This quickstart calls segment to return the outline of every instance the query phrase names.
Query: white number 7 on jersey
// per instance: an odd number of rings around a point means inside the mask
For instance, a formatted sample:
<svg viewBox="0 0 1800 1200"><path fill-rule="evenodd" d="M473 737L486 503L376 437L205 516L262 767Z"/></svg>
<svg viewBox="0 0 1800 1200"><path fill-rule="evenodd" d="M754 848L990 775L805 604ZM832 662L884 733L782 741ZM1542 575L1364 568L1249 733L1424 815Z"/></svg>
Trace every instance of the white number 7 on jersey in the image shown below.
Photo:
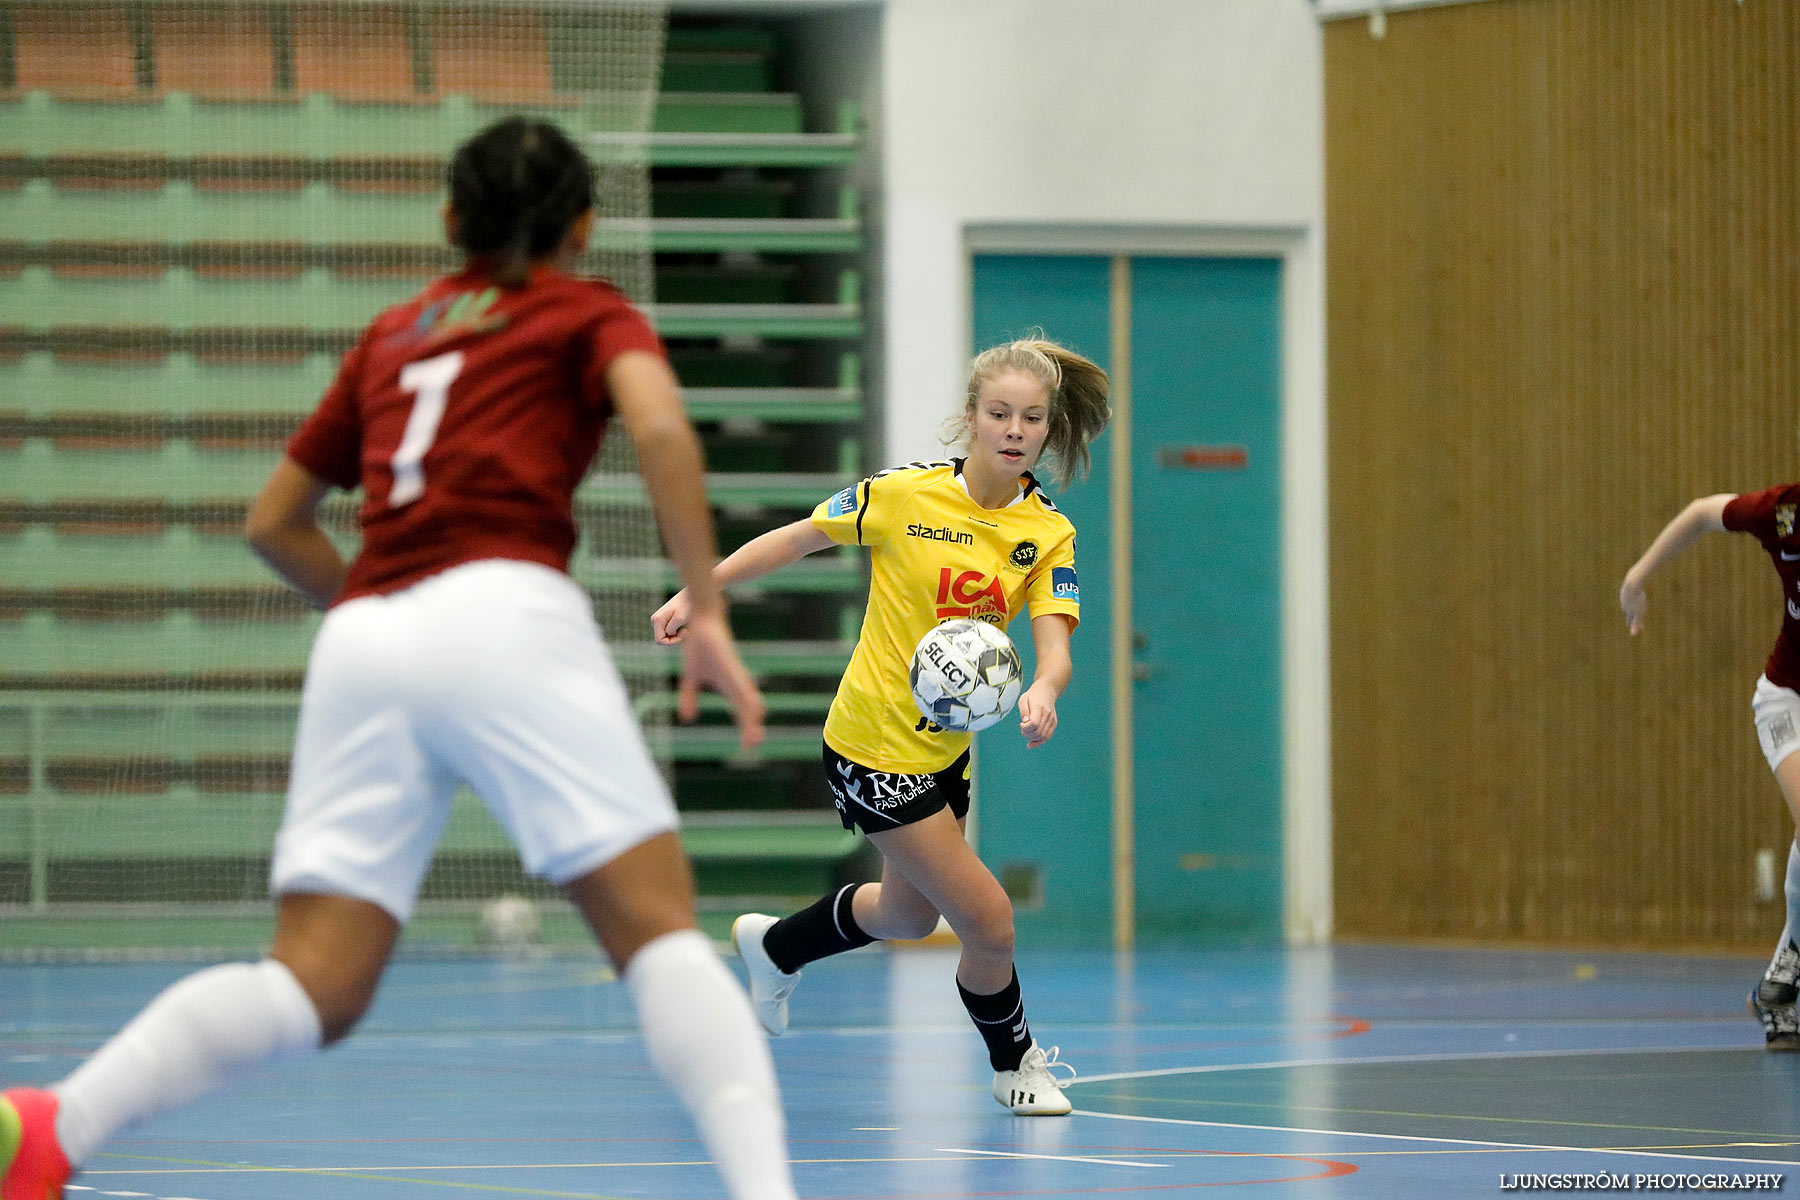
<svg viewBox="0 0 1800 1200"><path fill-rule="evenodd" d="M425 483L422 467L422 458L435 439L447 401L450 386L464 365L464 352L456 351L405 365L400 372L399 383L402 390L416 395L399 445L390 461L394 477L388 500L390 507L402 507L423 495Z"/></svg>

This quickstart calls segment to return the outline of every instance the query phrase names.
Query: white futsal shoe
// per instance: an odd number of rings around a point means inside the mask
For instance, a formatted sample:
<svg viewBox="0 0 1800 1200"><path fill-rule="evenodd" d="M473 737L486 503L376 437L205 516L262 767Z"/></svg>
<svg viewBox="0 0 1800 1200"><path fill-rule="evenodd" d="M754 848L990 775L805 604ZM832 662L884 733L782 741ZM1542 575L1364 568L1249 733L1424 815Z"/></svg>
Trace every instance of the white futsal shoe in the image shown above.
<svg viewBox="0 0 1800 1200"><path fill-rule="evenodd" d="M1767 1049L1774 1051L1800 1052L1800 1016L1795 1003L1800 999L1800 950L1791 939L1777 953L1759 984L1748 996L1748 1007L1764 1026Z"/></svg>
<svg viewBox="0 0 1800 1200"><path fill-rule="evenodd" d="M1072 1106L1062 1090L1062 1083L1052 1073L1051 1066L1062 1066L1070 1071L1068 1081L1073 1082L1076 1070L1069 1064L1058 1061L1059 1048L1054 1047L1046 1054L1034 1040L1016 1070L995 1072L993 1094L996 1100L1015 1114L1024 1116L1063 1115L1070 1113Z"/></svg>
<svg viewBox="0 0 1800 1200"><path fill-rule="evenodd" d="M746 913L737 918L732 927L732 941L748 973L750 995L759 1021L771 1036L781 1036L788 1026L788 998L801 979L801 971L784 972L773 963L763 946L764 935L778 919L762 913Z"/></svg>

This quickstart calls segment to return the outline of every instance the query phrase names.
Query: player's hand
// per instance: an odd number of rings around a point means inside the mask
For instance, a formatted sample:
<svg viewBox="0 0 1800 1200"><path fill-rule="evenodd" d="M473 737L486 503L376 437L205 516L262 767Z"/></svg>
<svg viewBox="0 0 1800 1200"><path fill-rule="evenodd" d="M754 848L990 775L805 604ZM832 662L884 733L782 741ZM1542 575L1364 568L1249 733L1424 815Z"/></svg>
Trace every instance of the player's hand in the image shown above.
<svg viewBox="0 0 1800 1200"><path fill-rule="evenodd" d="M1027 741L1027 749L1037 748L1049 740L1057 728L1056 694L1054 689L1046 683L1035 684L1022 695L1018 704L1021 732Z"/></svg>
<svg viewBox="0 0 1800 1200"><path fill-rule="evenodd" d="M691 616L691 606L687 592L684 588L654 612L651 617L654 639L658 644L671 645L679 642Z"/></svg>
<svg viewBox="0 0 1800 1200"><path fill-rule="evenodd" d="M1634 637L1640 633L1647 604L1647 596L1643 584L1628 573L1620 587L1619 602L1627 621L1628 633Z"/></svg>
<svg viewBox="0 0 1800 1200"><path fill-rule="evenodd" d="M722 612L689 617L681 631L682 663L677 712L682 721L690 723L698 717L698 690L706 686L719 692L728 703L740 736L740 747L747 751L762 743L765 733L765 704L756 683L741 660Z"/></svg>

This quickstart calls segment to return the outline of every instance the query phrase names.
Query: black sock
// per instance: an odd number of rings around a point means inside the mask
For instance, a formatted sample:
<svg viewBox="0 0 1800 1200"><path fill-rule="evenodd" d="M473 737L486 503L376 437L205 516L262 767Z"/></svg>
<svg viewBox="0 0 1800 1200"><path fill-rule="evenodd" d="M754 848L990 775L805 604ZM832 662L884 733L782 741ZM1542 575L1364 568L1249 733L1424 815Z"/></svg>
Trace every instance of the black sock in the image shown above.
<svg viewBox="0 0 1800 1200"><path fill-rule="evenodd" d="M853 897L859 884L851 884L821 899L807 908L780 920L764 934L763 947L778 969L790 973L813 961L871 944L877 940L863 931L853 916Z"/></svg>
<svg viewBox="0 0 1800 1200"><path fill-rule="evenodd" d="M962 1001L987 1045L991 1064L995 1071L1016 1070L1033 1041L1023 1011L1021 992L1015 967L1010 981L1000 992L990 995L978 995L969 991L958 981L958 991Z"/></svg>

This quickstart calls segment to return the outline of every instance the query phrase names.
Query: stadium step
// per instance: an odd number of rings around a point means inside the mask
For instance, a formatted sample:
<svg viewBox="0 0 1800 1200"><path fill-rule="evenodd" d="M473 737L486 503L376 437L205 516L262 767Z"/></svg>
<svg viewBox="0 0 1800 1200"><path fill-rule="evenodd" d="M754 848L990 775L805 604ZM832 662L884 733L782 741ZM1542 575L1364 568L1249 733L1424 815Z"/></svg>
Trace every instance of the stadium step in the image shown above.
<svg viewBox="0 0 1800 1200"><path fill-rule="evenodd" d="M364 324L409 294L392 279L317 266L304 267L286 277L217 275L185 267L169 268L150 275L68 275L44 266L23 267L0 288L0 328L8 340L38 337L54 347L59 331L88 330L105 335L192 338L198 330L252 338L266 331L350 343ZM856 272L840 272L837 303L660 303L646 308L665 338L855 339L863 330Z"/></svg>
<svg viewBox="0 0 1800 1200"><path fill-rule="evenodd" d="M194 421L193 436L282 436L315 407L336 370L336 359L324 353L265 363L198 362L191 354L170 354L151 361L123 361L110 363L58 362L47 350L0 362L0 443L31 436L57 436L57 430L27 423L54 420L67 413L86 421L111 415L149 431L162 422L165 436L178 436L180 422ZM858 421L864 408L855 362L847 358L838 373L850 382L838 387L744 386L684 386L683 395L695 420L743 419L804 424Z"/></svg>
<svg viewBox="0 0 1800 1200"><path fill-rule="evenodd" d="M361 322L452 262L437 221L448 151L502 112L539 114L576 134L602 166L650 167L651 217L601 224L593 246L603 255L644 248L656 255L657 319L706 442L724 548L809 508L860 473L861 381L861 195L848 176L865 145L858 106L785 93L784 24L674 17L651 132L622 134L611 102L571 94L600 80L600 61L579 47L600 19L578 8L510 9L504 21L470 16L450 39L433 11L409 31L398 6L310 12L276 39L285 9L247 6L230 21L192 22L178 6L103 7L80 29L47 6L0 19L14 63L0 106L0 664L0 905L35 899L258 902L291 739L302 665L318 617L292 600L242 546L243 511L292 426L313 407ZM868 863L830 811L817 764L822 723L851 651L867 557L845 551L813 557L735 593L745 659L763 682L773 724L764 746L745 755L717 697L705 696L698 726L673 723L666 686L675 653L640 642L616 647L653 737L669 756L707 909L797 906ZM485 813L463 796L425 894L440 903L476 873L540 896ZM604 537L576 548L572 572L613 619L625 587L667 592L676 582L666 563L594 552ZM599 474L577 504L584 523L645 522L643 488L632 476ZM352 499L333 497L321 515L344 549L353 547ZM322 54L326 32L355 52ZM350 60L388 64L359 76Z"/></svg>
<svg viewBox="0 0 1800 1200"><path fill-rule="evenodd" d="M313 267L393 275L409 271L427 278L456 266L461 256L443 245L438 195L406 196L346 190L319 183L268 191L204 192L179 182L149 191L58 189L40 179L0 192L0 226L10 240L0 244L0 272L41 264L64 271L141 270L180 264L204 271L275 274ZM853 210L851 216L801 217L745 215L677 216L597 222L591 246L596 250L647 248L656 253L712 254L741 253L799 255L856 253L862 234ZM742 199L710 189L705 197L683 197L691 208L731 208Z"/></svg>
<svg viewBox="0 0 1800 1200"><path fill-rule="evenodd" d="M348 99L317 92L305 96L246 102L210 100L187 93L127 94L116 98L59 96L42 89L0 96L0 147L35 155L127 153L172 156L408 157L429 154L446 157L469 135L503 117L521 114L557 123L576 138L617 126L612 104L572 95L555 104L492 104L460 96L401 103ZM801 99L786 93L664 93L656 101L653 130L682 144L685 135L791 139L803 133ZM615 155L625 147L620 139L601 143Z"/></svg>

